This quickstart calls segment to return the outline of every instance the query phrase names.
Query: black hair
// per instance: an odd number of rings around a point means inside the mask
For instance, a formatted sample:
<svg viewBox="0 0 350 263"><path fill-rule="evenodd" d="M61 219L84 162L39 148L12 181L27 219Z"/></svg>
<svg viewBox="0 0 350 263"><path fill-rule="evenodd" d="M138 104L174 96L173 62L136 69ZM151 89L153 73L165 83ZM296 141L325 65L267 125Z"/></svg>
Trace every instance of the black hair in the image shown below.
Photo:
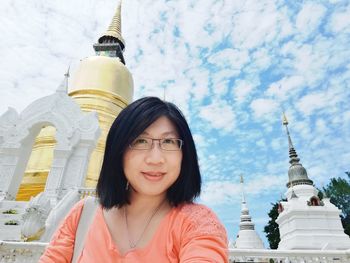
<svg viewBox="0 0 350 263"><path fill-rule="evenodd" d="M148 127L159 118L163 116L167 117L175 126L180 137L183 141L182 152L182 158L180 174L176 181L168 188L166 196L169 203L174 206L184 203L192 202L200 194L201 188L201 178L196 150L193 138L189 127L184 116L177 106L172 103L163 101L156 97L145 97L135 101L122 110L118 116L114 121L107 136L105 151L102 167L96 188L97 195L103 208L108 209L115 207L121 207L129 202L129 192L126 188L127 180L124 173L123 166L123 157L126 150L130 143L135 139Z"/></svg>

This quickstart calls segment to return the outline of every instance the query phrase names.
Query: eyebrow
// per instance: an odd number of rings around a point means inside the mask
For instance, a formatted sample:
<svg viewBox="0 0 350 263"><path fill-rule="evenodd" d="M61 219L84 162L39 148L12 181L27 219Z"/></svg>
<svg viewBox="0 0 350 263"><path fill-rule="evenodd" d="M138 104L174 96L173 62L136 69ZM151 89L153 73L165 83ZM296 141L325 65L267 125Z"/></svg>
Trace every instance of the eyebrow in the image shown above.
<svg viewBox="0 0 350 263"><path fill-rule="evenodd" d="M169 135L178 136L177 132L173 131L167 131L169 132L165 132L161 134L161 136L165 136ZM147 136L151 135L145 131L140 134L141 135L149 135Z"/></svg>

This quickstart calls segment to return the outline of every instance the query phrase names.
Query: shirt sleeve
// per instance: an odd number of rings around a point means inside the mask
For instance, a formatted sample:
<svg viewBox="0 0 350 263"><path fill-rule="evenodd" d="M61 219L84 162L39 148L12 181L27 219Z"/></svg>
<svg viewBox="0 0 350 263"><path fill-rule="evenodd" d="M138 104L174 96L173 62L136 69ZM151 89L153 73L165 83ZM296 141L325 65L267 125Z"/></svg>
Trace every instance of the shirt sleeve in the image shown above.
<svg viewBox="0 0 350 263"><path fill-rule="evenodd" d="M182 232L181 245L179 253L179 258L181 263L220 262L228 263L228 243L226 230L217 217L210 209L202 205L192 205L184 208L183 207L184 213L189 216L184 224Z"/></svg>
<svg viewBox="0 0 350 263"><path fill-rule="evenodd" d="M54 234L49 244L44 253L39 260L39 263L70 263L73 255L75 238L76 230L78 225L84 202L84 200L80 200L77 204L75 204Z"/></svg>

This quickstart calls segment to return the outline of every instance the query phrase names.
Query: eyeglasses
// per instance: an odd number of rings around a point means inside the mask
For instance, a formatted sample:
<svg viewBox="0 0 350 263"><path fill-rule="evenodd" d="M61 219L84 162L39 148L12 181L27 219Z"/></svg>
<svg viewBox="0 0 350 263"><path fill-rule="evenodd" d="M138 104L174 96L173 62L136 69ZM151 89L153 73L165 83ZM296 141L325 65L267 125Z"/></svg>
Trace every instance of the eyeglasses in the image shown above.
<svg viewBox="0 0 350 263"><path fill-rule="evenodd" d="M139 150L149 150L153 148L153 142L158 140L160 148L165 151L180 151L182 148L183 144L183 140L174 138L172 138L156 139L143 137L138 137L128 146L132 149Z"/></svg>

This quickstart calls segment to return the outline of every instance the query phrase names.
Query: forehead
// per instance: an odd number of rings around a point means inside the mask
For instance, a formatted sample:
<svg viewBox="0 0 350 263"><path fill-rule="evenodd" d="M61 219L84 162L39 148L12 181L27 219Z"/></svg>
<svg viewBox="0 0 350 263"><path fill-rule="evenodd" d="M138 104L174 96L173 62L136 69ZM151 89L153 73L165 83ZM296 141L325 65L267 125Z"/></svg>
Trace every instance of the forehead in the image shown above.
<svg viewBox="0 0 350 263"><path fill-rule="evenodd" d="M146 134L150 135L154 134L161 135L168 135L166 134L178 135L178 133L177 129L175 125L169 118L165 116L161 116L149 126L146 128L142 134Z"/></svg>

